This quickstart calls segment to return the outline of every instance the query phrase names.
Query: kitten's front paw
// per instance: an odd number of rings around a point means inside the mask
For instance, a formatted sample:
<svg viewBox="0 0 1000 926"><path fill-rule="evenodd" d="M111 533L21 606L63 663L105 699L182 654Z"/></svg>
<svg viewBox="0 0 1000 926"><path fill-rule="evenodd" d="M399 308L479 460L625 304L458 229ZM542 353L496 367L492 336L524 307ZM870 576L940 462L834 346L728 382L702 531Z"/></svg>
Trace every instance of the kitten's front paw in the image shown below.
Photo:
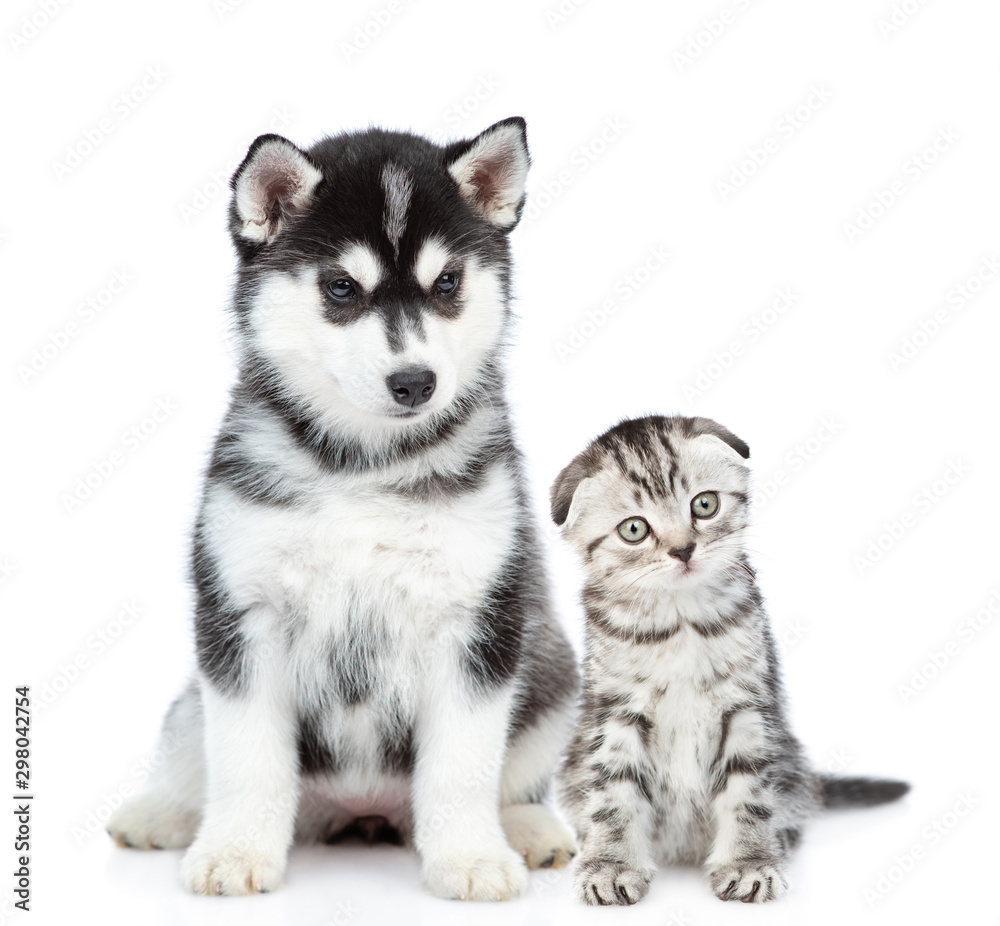
<svg viewBox="0 0 1000 926"><path fill-rule="evenodd" d="M521 894L527 881L527 870L522 857L505 843L490 851L478 851L474 848L445 856L425 857L423 868L424 880L429 890L439 898L475 901L501 901L513 899Z"/></svg>
<svg viewBox="0 0 1000 926"><path fill-rule="evenodd" d="M631 905L642 899L648 891L650 883L654 874L653 870L636 868L623 861L605 858L588 858L584 856L577 867L574 882L577 895L583 902L592 905Z"/></svg>
<svg viewBox="0 0 1000 926"><path fill-rule="evenodd" d="M234 896L271 892L280 886L287 859L286 852L270 853L258 847L240 849L230 845L214 845L198 840L191 847L185 855L181 867L182 882L189 890L197 894Z"/></svg>
<svg viewBox="0 0 1000 926"><path fill-rule="evenodd" d="M724 901L737 900L747 903L760 903L778 898L786 894L789 884L778 859L766 858L736 860L718 867L712 870L709 875L713 892Z"/></svg>

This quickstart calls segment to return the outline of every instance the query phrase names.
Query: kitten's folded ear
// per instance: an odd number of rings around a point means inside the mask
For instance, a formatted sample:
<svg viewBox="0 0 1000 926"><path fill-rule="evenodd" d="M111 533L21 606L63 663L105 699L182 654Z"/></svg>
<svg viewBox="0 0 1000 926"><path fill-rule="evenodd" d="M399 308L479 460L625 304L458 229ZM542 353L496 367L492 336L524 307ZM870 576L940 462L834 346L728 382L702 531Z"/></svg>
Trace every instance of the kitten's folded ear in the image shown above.
<svg viewBox="0 0 1000 926"><path fill-rule="evenodd" d="M555 524L560 527L564 526L568 518L573 499L581 482L592 474L592 465L586 452L577 456L568 466L563 469L556 479L550 490L551 515Z"/></svg>
<svg viewBox="0 0 1000 926"><path fill-rule="evenodd" d="M744 459L748 459L751 451L745 442L730 431L711 419L704 417L687 418L687 428L689 436L709 435L720 439L739 454Z"/></svg>

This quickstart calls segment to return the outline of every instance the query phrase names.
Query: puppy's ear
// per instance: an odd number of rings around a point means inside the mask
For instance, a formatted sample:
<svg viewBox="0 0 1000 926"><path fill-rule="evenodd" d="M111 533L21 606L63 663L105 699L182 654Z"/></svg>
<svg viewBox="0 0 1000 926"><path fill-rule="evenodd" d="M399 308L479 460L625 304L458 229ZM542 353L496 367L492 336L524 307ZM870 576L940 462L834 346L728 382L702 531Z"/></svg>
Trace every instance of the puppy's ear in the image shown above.
<svg viewBox="0 0 1000 926"><path fill-rule="evenodd" d="M694 417L687 419L687 429L690 436L710 435L721 440L740 455L744 459L748 459L751 451L745 442L730 431L713 420L705 417Z"/></svg>
<svg viewBox="0 0 1000 926"><path fill-rule="evenodd" d="M593 474L593 466L590 455L585 450L560 472L550 490L551 515L555 524L560 527L566 526L573 500L581 483Z"/></svg>
<svg viewBox="0 0 1000 926"><path fill-rule="evenodd" d="M461 194L474 210L492 224L506 230L512 229L519 221L525 198L525 182L530 161L526 139L526 124L523 118L512 117L495 124L473 139L450 145L445 152L445 161L451 175L458 184Z"/></svg>
<svg viewBox="0 0 1000 926"><path fill-rule="evenodd" d="M323 175L303 151L281 136L269 134L258 137L249 148L246 158L233 175L230 185L234 193L231 212L233 234L256 244L272 242L290 218L306 209L312 200L312 195Z"/></svg>

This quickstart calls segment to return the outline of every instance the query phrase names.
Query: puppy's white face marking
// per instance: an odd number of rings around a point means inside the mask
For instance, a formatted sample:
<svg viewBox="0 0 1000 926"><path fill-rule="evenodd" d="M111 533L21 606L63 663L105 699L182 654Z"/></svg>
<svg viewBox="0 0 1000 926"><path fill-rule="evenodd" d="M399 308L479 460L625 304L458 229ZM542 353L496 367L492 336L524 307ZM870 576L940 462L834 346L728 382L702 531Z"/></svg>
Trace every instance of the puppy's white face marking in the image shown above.
<svg viewBox="0 0 1000 926"><path fill-rule="evenodd" d="M326 316L327 304L320 287L319 273L316 267L306 267L297 272L274 274L263 282L252 310L252 330L256 345L279 370L292 395L306 401L319 416L355 432L369 429L381 420L388 424L400 406L395 404L384 380L396 367L396 359L390 352L381 318L370 312L347 324L333 324ZM378 264L368 250L359 246L342 255L340 263L359 285L379 280Z"/></svg>
<svg viewBox="0 0 1000 926"><path fill-rule="evenodd" d="M426 292L430 292L439 276L447 269L452 258L451 254L441 241L436 238L430 238L421 246L414 264L414 274L421 288Z"/></svg>
<svg viewBox="0 0 1000 926"><path fill-rule="evenodd" d="M399 254L399 243L407 224L408 211L413 189L413 181L409 172L395 163L388 163L383 168L380 179L385 195L385 208L383 218L383 228L392 246L397 259Z"/></svg>
<svg viewBox="0 0 1000 926"><path fill-rule="evenodd" d="M420 325L401 325L402 336L391 343L387 322L377 305L347 323L331 322L318 267L272 274L263 282L251 310L249 330L254 345L277 367L291 394L303 401L329 424L359 435L380 434L422 421L446 409L463 388L472 383L501 336L506 315L499 273L471 258L458 260L435 238L421 247L412 270L428 299L440 274L451 266L460 272L462 311L454 318L444 317L427 308L420 315ZM387 279L387 271L377 254L361 243L353 243L340 254L337 264L369 295ZM397 404L387 383L387 377L404 370L431 370L436 376L436 389L429 401L413 409Z"/></svg>
<svg viewBox="0 0 1000 926"><path fill-rule="evenodd" d="M364 244L359 241L348 245L341 251L338 262L344 271L348 275L366 291L370 292L374 290L384 278L385 272L382 262L377 254Z"/></svg>
<svg viewBox="0 0 1000 926"><path fill-rule="evenodd" d="M474 258L466 258L462 267L460 287L464 308L455 320L430 315L425 323L428 345L442 345L454 370L455 379L460 384L470 382L482 365L485 358L499 343L506 319L506 311L500 277L495 269L481 264Z"/></svg>

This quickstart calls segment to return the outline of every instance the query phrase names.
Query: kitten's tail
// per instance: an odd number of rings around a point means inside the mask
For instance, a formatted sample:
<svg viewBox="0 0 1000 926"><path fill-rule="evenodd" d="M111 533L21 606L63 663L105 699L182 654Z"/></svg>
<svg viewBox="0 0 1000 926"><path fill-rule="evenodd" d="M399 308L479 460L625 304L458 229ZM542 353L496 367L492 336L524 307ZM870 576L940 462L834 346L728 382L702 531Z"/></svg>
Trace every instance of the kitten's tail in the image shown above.
<svg viewBox="0 0 1000 926"><path fill-rule="evenodd" d="M818 778L823 806L827 808L856 807L864 807L873 806L898 799L910 790L910 784L903 781L862 777L837 777L819 774Z"/></svg>

